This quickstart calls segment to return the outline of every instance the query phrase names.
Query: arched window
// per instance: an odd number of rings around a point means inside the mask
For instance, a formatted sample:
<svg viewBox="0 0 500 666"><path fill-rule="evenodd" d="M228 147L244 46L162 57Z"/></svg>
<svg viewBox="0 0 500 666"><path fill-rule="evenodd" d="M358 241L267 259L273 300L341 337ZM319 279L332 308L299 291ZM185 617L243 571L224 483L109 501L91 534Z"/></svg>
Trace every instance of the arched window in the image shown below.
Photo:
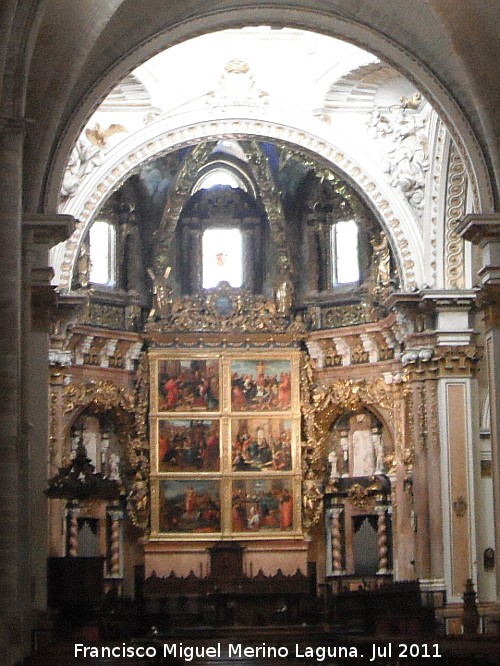
<svg viewBox="0 0 500 666"><path fill-rule="evenodd" d="M195 293L200 289L210 289L225 281L235 288L242 287L260 294L264 273L263 247L264 239L264 215L254 195L253 187L245 174L218 161L208 168L204 168L192 189L192 193L179 218L177 233L179 273L182 293Z"/></svg>
<svg viewBox="0 0 500 666"><path fill-rule="evenodd" d="M238 188L242 189L246 191L243 181L232 172L225 168L216 168L209 171L199 179L193 191L197 191L201 189L209 189L218 185L227 185L235 189Z"/></svg>
<svg viewBox="0 0 500 666"><path fill-rule="evenodd" d="M114 225L105 221L97 221L92 224L89 233L90 261L90 282L96 284L112 287L116 285L116 230Z"/></svg>

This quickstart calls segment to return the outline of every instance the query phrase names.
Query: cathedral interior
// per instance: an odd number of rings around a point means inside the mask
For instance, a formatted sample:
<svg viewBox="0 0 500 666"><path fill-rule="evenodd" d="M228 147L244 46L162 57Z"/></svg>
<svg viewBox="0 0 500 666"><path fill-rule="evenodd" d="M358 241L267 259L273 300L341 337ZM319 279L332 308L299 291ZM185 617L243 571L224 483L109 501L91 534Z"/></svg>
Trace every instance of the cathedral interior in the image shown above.
<svg viewBox="0 0 500 666"><path fill-rule="evenodd" d="M500 7L494 0L351 2L249 2L149 3L13 0L0 9L0 183L2 336L2 529L0 537L0 644L8 666L46 664L28 659L67 637L82 642L116 641L238 628L248 637L257 629L294 638L309 627L325 636L435 637L449 647L468 637L470 654L497 655L500 630L500 426L497 420L500 342L499 81L498 59ZM73 664L64 651L49 663Z"/></svg>

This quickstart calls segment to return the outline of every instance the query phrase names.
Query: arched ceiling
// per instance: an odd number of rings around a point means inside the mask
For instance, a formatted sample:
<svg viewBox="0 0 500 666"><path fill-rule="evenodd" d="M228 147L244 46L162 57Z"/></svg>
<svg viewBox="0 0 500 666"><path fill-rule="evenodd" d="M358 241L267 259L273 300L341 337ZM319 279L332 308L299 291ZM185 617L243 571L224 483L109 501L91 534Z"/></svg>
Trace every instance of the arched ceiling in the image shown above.
<svg viewBox="0 0 500 666"><path fill-rule="evenodd" d="M423 282L425 272L420 261L421 229L426 195L427 165L418 163L419 150L427 164L432 131L431 107L410 81L372 54L344 41L303 30L260 26L220 31L188 40L159 53L126 76L108 95L88 121L72 153L63 180L59 212L70 213L80 222L64 254L64 266L73 264L68 249L74 248L108 196L127 178L156 155L217 136L262 137L316 155L356 185L377 212L400 252L400 262L405 266L404 283L409 287ZM402 150L413 173L394 179ZM62 275L61 286L69 284L67 274L55 266L56 276Z"/></svg>
<svg viewBox="0 0 500 666"><path fill-rule="evenodd" d="M0 23L8 34L9 49L2 61L2 113L11 114L22 108L26 96L25 114L29 121L26 149L25 208L32 209L54 208L59 184L72 143L97 102L127 73L154 53L194 35L226 27L269 24L276 26L286 24L340 36L364 46L406 72L444 115L453 130L461 135L470 160L481 167L481 153L486 157L485 169L478 175L483 190L487 188L487 167L498 184L500 172L500 119L497 112L500 90L500 70L495 66L499 43L500 4L495 0L350 0L271 2L236 0L202 0L178 3L161 0L108 0L105 4L98 0L12 0L2 4Z"/></svg>

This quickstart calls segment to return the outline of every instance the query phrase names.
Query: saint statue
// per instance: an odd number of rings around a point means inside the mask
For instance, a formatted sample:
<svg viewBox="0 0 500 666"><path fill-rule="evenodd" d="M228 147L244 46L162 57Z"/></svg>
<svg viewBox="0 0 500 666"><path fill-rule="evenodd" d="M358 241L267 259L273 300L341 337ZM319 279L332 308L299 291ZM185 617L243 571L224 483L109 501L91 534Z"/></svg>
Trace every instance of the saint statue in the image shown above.
<svg viewBox="0 0 500 666"><path fill-rule="evenodd" d="M378 292L382 291L388 288L390 284L390 251L387 236L383 233L378 244L375 238L371 240L371 242L373 249L373 282L375 291Z"/></svg>
<svg viewBox="0 0 500 666"><path fill-rule="evenodd" d="M339 477L337 466L337 453L335 449L332 449L328 456L328 460L330 464L330 473L329 482L333 482Z"/></svg>
<svg viewBox="0 0 500 666"><path fill-rule="evenodd" d="M80 247L77 260L77 268L78 282L80 287L85 288L89 286L91 264L90 255L90 249L87 243L83 242Z"/></svg>
<svg viewBox="0 0 500 666"><path fill-rule="evenodd" d="M375 474L383 474L385 471L384 458L384 454L382 440L381 436L377 428L373 428L371 438L375 456Z"/></svg>
<svg viewBox="0 0 500 666"><path fill-rule="evenodd" d="M173 290L167 283L167 281L171 271L171 267L167 267L162 275L158 277L151 268L147 270L153 282L153 304L149 316L150 320L157 320L169 315L171 312Z"/></svg>
<svg viewBox="0 0 500 666"><path fill-rule="evenodd" d="M277 277L274 291L274 295L277 313L283 316L287 316L290 314L293 304L294 287L290 277L290 272L286 266L281 266Z"/></svg>

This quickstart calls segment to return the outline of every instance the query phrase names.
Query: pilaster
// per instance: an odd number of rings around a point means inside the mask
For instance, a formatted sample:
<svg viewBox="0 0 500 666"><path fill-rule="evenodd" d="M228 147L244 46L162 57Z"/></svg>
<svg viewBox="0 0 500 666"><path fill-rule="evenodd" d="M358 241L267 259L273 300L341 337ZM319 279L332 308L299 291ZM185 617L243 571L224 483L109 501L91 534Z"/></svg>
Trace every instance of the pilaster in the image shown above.
<svg viewBox="0 0 500 666"><path fill-rule="evenodd" d="M442 291L425 290L417 300L405 302L404 352L402 358L406 379L410 383L414 449L413 475L414 521L417 577L434 588L438 585L446 585L448 601L459 601L467 578L476 579L475 524L475 510L473 472L473 441L478 432L477 414L476 367L480 354L475 344L477 334L471 325L476 293L470 290Z"/></svg>
<svg viewBox="0 0 500 666"><path fill-rule="evenodd" d="M49 266L49 251L51 247L65 239L71 232L73 217L66 215L51 215L34 214L22 216L23 289L22 293L23 349L21 367L23 387L22 409L26 436L25 447L28 464L28 482L24 492L29 504L30 528L30 569L34 595L32 601L35 608L44 609L46 605L46 563L48 535L46 498L43 492L46 486L49 456L47 446L49 439L49 410L47 386L49 375L48 359L49 340L48 336L51 317L57 301L55 289L51 286L52 270Z"/></svg>
<svg viewBox="0 0 500 666"><path fill-rule="evenodd" d="M458 229L463 238L479 248L480 254L480 268L478 272L481 290L478 296L478 302L485 324L485 352L487 364L491 413L492 476L494 504L494 526L496 550L495 564L496 574L496 600L500 603L500 563L498 555L500 544L500 420L498 416L500 412L500 214L482 215L471 214L465 217Z"/></svg>

